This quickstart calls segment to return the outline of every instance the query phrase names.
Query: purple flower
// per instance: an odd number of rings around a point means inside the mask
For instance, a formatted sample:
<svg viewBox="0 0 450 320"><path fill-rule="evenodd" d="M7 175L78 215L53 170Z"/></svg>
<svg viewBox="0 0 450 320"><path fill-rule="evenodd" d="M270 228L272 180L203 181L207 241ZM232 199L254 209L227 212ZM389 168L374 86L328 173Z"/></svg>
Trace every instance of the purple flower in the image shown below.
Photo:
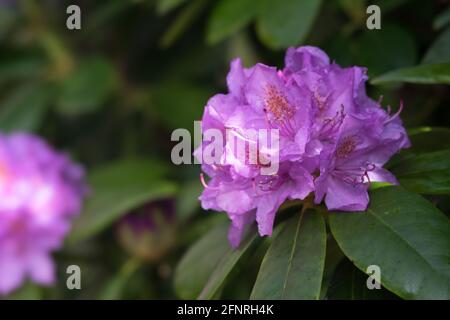
<svg viewBox="0 0 450 320"><path fill-rule="evenodd" d="M18 287L27 277L40 284L48 285L54 282L54 267L51 257L51 252L61 247L64 237L70 229L70 220L80 211L83 197L86 192L83 169L79 166L72 163L67 156L56 152L40 138L26 133L15 133L8 135L0 135L0 294L6 294Z"/></svg>
<svg viewBox="0 0 450 320"><path fill-rule="evenodd" d="M256 220L260 235L271 235L276 211L287 200L298 199L302 200L314 191L315 202L319 203L324 199L328 210L342 210L357 211L366 209L369 199L367 190L371 181L384 181L396 183L396 179L382 167L394 153L409 146L409 140L397 114L390 116L378 103L367 96L365 91L366 69L358 67L342 68L329 60L328 56L317 47L288 48L283 71L259 63L248 69L243 68L239 59L233 61L227 79L229 93L213 96L207 104L202 121L202 130L219 129L225 138L222 147L223 151L216 163L202 163L202 169L211 179L208 184L203 180L206 188L200 198L203 208L226 212L232 222L229 235L230 242L236 247L239 243L245 226ZM277 130L279 137L279 156L275 160L269 156L273 153L273 145L262 146L249 130ZM229 139L230 135L235 140L247 143L250 147L243 153L239 153ZM261 168L276 162L278 170L270 174L262 174ZM258 152L257 161L251 162L248 152L253 146ZM205 151L212 142L205 141L195 153L199 157L199 150Z"/></svg>

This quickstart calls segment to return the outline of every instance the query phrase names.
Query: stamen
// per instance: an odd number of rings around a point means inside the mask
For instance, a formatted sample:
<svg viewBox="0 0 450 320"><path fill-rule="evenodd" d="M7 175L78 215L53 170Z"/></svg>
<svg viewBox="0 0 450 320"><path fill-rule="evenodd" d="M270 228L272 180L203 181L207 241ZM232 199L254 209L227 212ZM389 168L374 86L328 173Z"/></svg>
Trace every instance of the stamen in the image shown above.
<svg viewBox="0 0 450 320"><path fill-rule="evenodd" d="M295 136L295 131L293 123L292 125L292 120L295 114L295 108L291 105L287 99L275 86L269 85L267 88L267 96L265 102L266 107L263 110L266 115L266 121L268 124L268 128L273 128L272 124L276 125L280 130L280 134L289 137ZM272 122L267 115L269 111L273 117Z"/></svg>
<svg viewBox="0 0 450 320"><path fill-rule="evenodd" d="M356 166L352 167L350 166L342 166L336 169L332 173L333 176L340 179L346 183L354 186L358 185L365 184L366 178L370 188L371 182L369 177L368 172L373 171L376 167L374 164L366 162L363 166Z"/></svg>
<svg viewBox="0 0 450 320"><path fill-rule="evenodd" d="M267 95L266 104L267 110L271 112L277 121L288 119L294 115L294 111L292 107L289 103L285 96L280 93L273 85L269 85L267 91Z"/></svg>
<svg viewBox="0 0 450 320"><path fill-rule="evenodd" d="M216 190L220 189L217 187L212 187L208 186L208 185L205 180L204 175L203 173L200 173L200 180L201 184L207 189Z"/></svg>
<svg viewBox="0 0 450 320"><path fill-rule="evenodd" d="M400 103L399 110L392 116L384 122L384 124L388 124L389 123L399 116L403 109L403 101L400 101ZM390 114L390 107L388 107L388 114Z"/></svg>

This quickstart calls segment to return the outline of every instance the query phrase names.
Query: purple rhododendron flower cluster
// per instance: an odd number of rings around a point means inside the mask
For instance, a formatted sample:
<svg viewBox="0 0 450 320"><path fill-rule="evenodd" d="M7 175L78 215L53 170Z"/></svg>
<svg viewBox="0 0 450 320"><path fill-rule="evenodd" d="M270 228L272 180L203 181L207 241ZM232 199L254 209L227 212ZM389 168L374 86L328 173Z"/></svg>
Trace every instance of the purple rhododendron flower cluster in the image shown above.
<svg viewBox="0 0 450 320"><path fill-rule="evenodd" d="M29 276L34 282L47 285L54 282L54 267L51 257L51 252L59 248L62 244L64 237L69 232L71 219L80 212L82 201L87 189L84 183L84 172L81 167L71 162L66 155L58 153L38 137L24 133L13 133L9 135L0 134L0 294L6 294L17 288Z"/></svg>
<svg viewBox="0 0 450 320"><path fill-rule="evenodd" d="M381 108L380 103L369 98L365 93L366 69L361 67L342 68L335 63L331 63L329 58L320 48L305 46L288 49L283 70L261 64L248 68L243 68L240 58L233 61L227 79L229 93L215 95L207 102L202 121L202 132L211 128L222 130L234 130L241 139L252 139L244 135L246 129L279 129L279 164L277 173L270 175L261 175L260 164L250 164L235 156L224 140L224 153L217 164L202 164L202 169L211 179L200 197L202 208L226 212L232 222L229 233L229 240L234 247L238 245L246 225L256 220L260 235L271 235L276 211L286 200L303 199L313 192L316 205L324 201L328 210L362 211L366 209L369 201L368 190L371 181L397 183L395 177L382 167L394 153L411 145L398 114L402 110L393 115ZM204 141L200 147L203 151L210 143Z"/></svg>

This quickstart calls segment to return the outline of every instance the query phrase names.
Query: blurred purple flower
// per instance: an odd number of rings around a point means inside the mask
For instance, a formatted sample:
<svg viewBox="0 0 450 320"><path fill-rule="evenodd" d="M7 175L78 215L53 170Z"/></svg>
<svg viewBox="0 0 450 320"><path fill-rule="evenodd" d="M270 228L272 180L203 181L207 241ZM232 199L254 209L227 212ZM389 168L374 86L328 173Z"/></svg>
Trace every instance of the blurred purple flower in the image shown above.
<svg viewBox="0 0 450 320"><path fill-rule="evenodd" d="M203 208L226 212L232 221L228 239L234 247L238 245L246 225L257 220L260 236L271 235L276 211L288 199L304 199L310 192L315 191L315 202L319 203L324 199L328 210L365 211L369 200L367 190L371 181L385 181L396 184L396 179L382 167L394 153L409 146L409 141L405 130L397 114L390 116L378 103L367 96L365 91L366 69L359 67L342 68L329 60L328 56L318 48L306 46L288 49L285 60L285 67L282 71L260 64L248 69L243 68L239 59L233 61L227 79L229 93L215 95L207 103L202 121L202 131L213 128L221 130L225 137L225 130L232 130L241 139L255 143L245 132L249 129L279 129L279 171L271 175L260 175L261 163L249 164L246 156L242 159L237 156L226 139L223 143L224 153L217 164L203 164L202 169L211 179L205 189L200 198ZM199 149L205 150L211 142L203 142Z"/></svg>
<svg viewBox="0 0 450 320"><path fill-rule="evenodd" d="M123 248L129 253L134 256L145 261L151 262L161 258L171 248L175 241L175 213L174 202L171 198L165 200L153 201L131 212L122 218L117 225L117 231L118 239Z"/></svg>
<svg viewBox="0 0 450 320"><path fill-rule="evenodd" d="M13 133L9 135L0 134L0 294L7 294L19 286L28 277L40 284L48 285L54 282L54 265L51 258L51 252L60 248L63 240L70 228L70 220L80 212L83 198L87 190L84 180L84 172L81 167L71 162L66 155L58 153L41 139L34 135L23 133Z"/></svg>

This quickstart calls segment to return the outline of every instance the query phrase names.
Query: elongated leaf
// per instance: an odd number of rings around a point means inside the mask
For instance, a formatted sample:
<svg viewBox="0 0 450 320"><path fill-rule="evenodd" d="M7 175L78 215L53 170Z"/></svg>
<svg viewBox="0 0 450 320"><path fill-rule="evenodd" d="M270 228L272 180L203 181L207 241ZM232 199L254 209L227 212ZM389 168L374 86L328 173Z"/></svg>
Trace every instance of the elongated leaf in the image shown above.
<svg viewBox="0 0 450 320"><path fill-rule="evenodd" d="M15 130L34 131L38 129L43 122L43 118L49 106L53 93L53 87L46 84L37 85L37 83L20 87L9 95L6 101L1 105L0 114L0 129L7 132Z"/></svg>
<svg viewBox="0 0 450 320"><path fill-rule="evenodd" d="M128 260L123 266L116 275L113 276L107 283L98 296L97 299L106 300L114 300L121 299L125 288L130 279L139 268L142 264L136 260Z"/></svg>
<svg viewBox="0 0 450 320"><path fill-rule="evenodd" d="M257 236L257 233L255 229L250 229L247 235L238 248L234 249L229 246L227 252L223 255L218 263L215 267L213 272L208 279L204 287L198 297L199 300L208 299L212 299L218 291L223 283L224 282L239 260L248 249L255 240Z"/></svg>
<svg viewBox="0 0 450 320"><path fill-rule="evenodd" d="M380 76L373 79L371 83L375 85L390 82L403 82L423 84L450 84L450 63L442 63L440 64L430 64L420 65L413 67L404 68L392 71Z"/></svg>
<svg viewBox="0 0 450 320"><path fill-rule="evenodd" d="M443 63L450 62L450 27L447 27L438 37L428 50L422 62L426 64L439 63Z"/></svg>
<svg viewBox="0 0 450 320"><path fill-rule="evenodd" d="M160 0L157 2L156 9L157 7L157 12L162 15L165 14L179 6L183 3L187 1L185 0Z"/></svg>
<svg viewBox="0 0 450 320"><path fill-rule="evenodd" d="M46 62L45 58L39 55L32 52L25 52L14 50L10 51L3 49L0 53L0 82L15 80L35 78L39 78L43 76L46 66Z"/></svg>
<svg viewBox="0 0 450 320"><path fill-rule="evenodd" d="M160 45L164 48L168 48L193 24L197 17L202 11L205 7L207 3L207 0L192 0L179 14L171 25L162 37L160 41Z"/></svg>
<svg viewBox="0 0 450 320"><path fill-rule="evenodd" d="M279 49L297 45L301 43L307 35L312 24L320 8L321 0L286 0L270 1L265 0L258 3L262 6L257 22L257 31L260 38L267 46L275 49Z"/></svg>
<svg viewBox="0 0 450 320"><path fill-rule="evenodd" d="M445 26L450 23L450 5L449 7L436 17L433 23L433 28L435 29L439 29Z"/></svg>
<svg viewBox="0 0 450 320"><path fill-rule="evenodd" d="M368 32L364 32L352 42L352 46L358 54L355 58L357 63L368 68L369 77L382 74L389 71L412 66L417 63L417 47L414 39L409 30L400 25L389 23L385 23L380 30ZM366 16L363 17L365 22Z"/></svg>
<svg viewBox="0 0 450 320"><path fill-rule="evenodd" d="M275 237L264 258L254 287L251 296L252 299L318 299L320 296L322 279L325 261L326 243L326 232L324 220L317 212L307 212L296 215L290 220L286 222L279 234Z"/></svg>
<svg viewBox="0 0 450 320"><path fill-rule="evenodd" d="M212 12L208 26L207 35L207 41L212 44L216 43L235 32L244 27L256 16L258 5L254 0L221 0L216 6Z"/></svg>
<svg viewBox="0 0 450 320"><path fill-rule="evenodd" d="M337 299L340 300L344 299L349 300L368 300L377 299L375 300L384 299L399 299L396 296L382 287L379 289L376 288L372 289L368 289L367 284L367 280L369 276L357 268L347 259L346 259L337 266L326 297L331 300Z"/></svg>
<svg viewBox="0 0 450 320"><path fill-rule="evenodd" d="M370 264L379 266L381 271L381 285L404 299L450 299L450 269L448 265L449 260L450 236L450 225L448 219L430 203L418 195L406 191L399 187L385 187L377 189L370 193L370 204L366 212L341 212L331 213L329 217L331 231L339 245L348 258L360 269L364 272Z"/></svg>
<svg viewBox="0 0 450 320"><path fill-rule="evenodd" d="M126 160L126 161L115 163L103 168L94 170L88 178L92 194L87 201L84 209L80 216L75 222L73 226L73 230L69 236L68 241L71 244L95 235L107 227L125 214L143 204L150 201L172 196L176 189L173 184L162 179L158 171L160 166L149 161L141 160Z"/></svg>
<svg viewBox="0 0 450 320"><path fill-rule="evenodd" d="M221 259L229 250L229 244L227 240L227 231L230 224L225 218L215 226L195 243L183 257L177 266L175 273L174 286L179 297L183 299L194 299L198 297L213 271Z"/></svg>
<svg viewBox="0 0 450 320"><path fill-rule="evenodd" d="M411 141L411 148L407 149L407 152L411 151L417 154L421 152L427 152L436 151L444 149L450 149L450 128L442 127L420 127L408 130L408 134Z"/></svg>
<svg viewBox="0 0 450 320"><path fill-rule="evenodd" d="M345 257L342 251L331 234L327 234L326 252L326 256L325 260L323 276L321 290L320 299L324 299L327 295L331 283L337 267Z"/></svg>
<svg viewBox="0 0 450 320"><path fill-rule="evenodd" d="M106 60L101 58L92 58L82 63L62 84L61 93L58 99L58 111L67 115L77 115L98 110L114 91L118 84L118 79L113 65Z"/></svg>
<svg viewBox="0 0 450 320"><path fill-rule="evenodd" d="M399 161L396 165L391 168L392 171L399 180L401 185L407 189L418 193L429 194L446 194L450 193L450 149L449 149L406 157L403 161Z"/></svg>

